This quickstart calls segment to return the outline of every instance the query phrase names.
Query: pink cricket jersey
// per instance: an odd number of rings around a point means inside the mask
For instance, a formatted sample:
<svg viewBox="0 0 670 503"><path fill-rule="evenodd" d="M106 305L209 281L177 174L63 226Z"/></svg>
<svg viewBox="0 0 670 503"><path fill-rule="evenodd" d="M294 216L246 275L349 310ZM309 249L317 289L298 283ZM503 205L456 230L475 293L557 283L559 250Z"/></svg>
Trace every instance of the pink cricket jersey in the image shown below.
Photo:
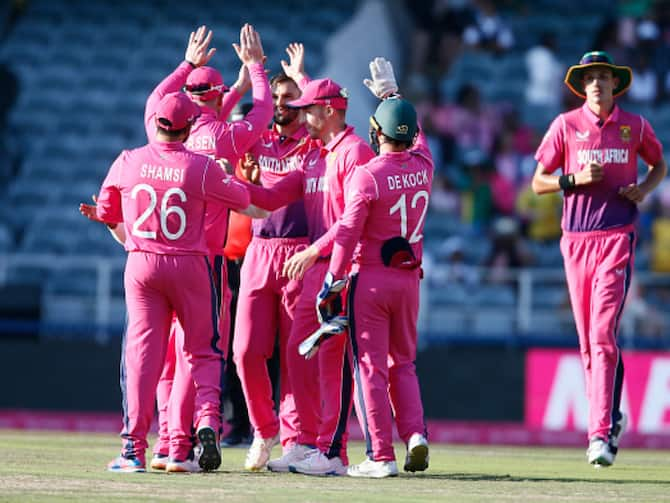
<svg viewBox="0 0 670 503"><path fill-rule="evenodd" d="M335 225L344 209L344 195L351 177L356 167L366 163L374 157L374 153L368 144L354 133L353 127L348 126L324 148L310 150L303 160L301 170L292 172L271 188L267 189L255 186L249 188L253 205L272 211L304 197L304 202L308 225L308 235L310 242L316 246L322 256L327 256L331 253L332 245L336 230Z"/></svg>
<svg viewBox="0 0 670 503"><path fill-rule="evenodd" d="M259 64L248 65L252 86L253 107L242 121L227 122L226 118L240 97L234 88L225 94L221 110L218 115L212 110L206 107L201 107L201 115L194 124L186 144L187 149L218 159L225 159L235 166L241 157L259 138L271 120L273 111L271 93L263 65ZM155 134L155 110L162 97L167 93L179 90L185 85L187 79L193 68L188 62L182 62L176 70L162 81L152 93L147 102L145 110L145 125L150 142ZM228 218L228 207L211 202L207 210L205 228L207 245L212 255L222 254L227 232Z"/></svg>
<svg viewBox="0 0 670 503"><path fill-rule="evenodd" d="M230 123L225 121L225 117L219 117L210 109L202 107L202 114L195 123L186 144L187 149L212 156L218 159L224 158L234 165L238 162L245 152L249 150L267 128L273 114L272 98L266 73L261 63L248 65L252 86L253 107L244 119Z"/></svg>
<svg viewBox="0 0 670 503"><path fill-rule="evenodd" d="M634 223L637 216L637 205L617 193L620 188L637 182L638 155L648 164L656 164L662 159L662 147L649 123L641 116L625 112L616 105L607 120L599 127L599 117L592 112L585 103L582 107L560 115L552 123L536 153L535 159L545 167L546 172L551 173L561 166L564 174L575 173L591 162L602 164L604 168L604 178L600 182L565 191L562 224L563 230L579 232L610 229Z"/></svg>
<svg viewBox="0 0 670 503"><path fill-rule="evenodd" d="M298 129L292 136L282 137L274 127L264 132L259 140L252 148L250 152L258 162L261 172L261 184L265 187L270 187L293 171L299 170L303 159L308 151L314 148L319 148L317 140L311 140L304 126ZM252 225L253 235L265 238L284 237L303 237L308 235L304 203L301 199L273 212L266 219L254 219Z"/></svg>
<svg viewBox="0 0 670 503"><path fill-rule="evenodd" d="M206 255L208 251L203 231L207 202L215 202L227 208L246 208L249 204L249 195L245 185L221 171L213 160L187 150L182 142L155 142L136 149L123 151L112 165L100 191L97 204L97 217L108 223L124 223L126 236L125 247L127 251L141 251L168 255L197 254Z"/></svg>
<svg viewBox="0 0 670 503"><path fill-rule="evenodd" d="M150 95L145 106L145 114L144 118L146 134L149 142L154 141L156 132L155 113L159 102L165 95L174 92L181 91L185 84L189 75L194 69L190 64L184 60L175 70L159 83ZM223 95L222 106L218 116L223 120L225 120L242 97L233 86Z"/></svg>
<svg viewBox="0 0 670 503"><path fill-rule="evenodd" d="M365 165L358 168L353 175L348 187L346 207L339 223L332 254L330 270L337 279L343 277L355 250L354 263L382 265L381 249L384 242L394 237L401 236L409 240L418 261L422 259L423 229L429 201L434 168L433 161L424 136L421 131L414 147L403 152L386 153L376 157Z"/></svg>

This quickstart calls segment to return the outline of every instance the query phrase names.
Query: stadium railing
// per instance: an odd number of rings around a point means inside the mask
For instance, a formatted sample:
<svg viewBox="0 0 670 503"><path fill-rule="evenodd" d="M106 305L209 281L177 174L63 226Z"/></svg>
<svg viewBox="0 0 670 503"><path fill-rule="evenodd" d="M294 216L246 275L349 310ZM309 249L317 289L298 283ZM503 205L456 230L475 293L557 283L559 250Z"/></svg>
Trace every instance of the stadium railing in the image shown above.
<svg viewBox="0 0 670 503"><path fill-rule="evenodd" d="M439 271L441 263L428 270L422 285L419 327L421 345L441 344L455 341L469 343L500 341L512 344L535 345L557 344L568 345L576 343L575 329L562 270L554 268L539 268L497 271L480 267L475 284L462 284L451 280L435 281L436 277L449 278ZM11 253L0 256L0 337L23 332L41 338L85 339L105 343L121 335L125 321L125 309L123 297L123 271L125 260L123 256L98 256ZM665 308L670 297L670 274L641 272L636 274L621 322L622 345L628 348L670 348L670 315ZM25 298L34 304L34 310L23 309L18 299Z"/></svg>

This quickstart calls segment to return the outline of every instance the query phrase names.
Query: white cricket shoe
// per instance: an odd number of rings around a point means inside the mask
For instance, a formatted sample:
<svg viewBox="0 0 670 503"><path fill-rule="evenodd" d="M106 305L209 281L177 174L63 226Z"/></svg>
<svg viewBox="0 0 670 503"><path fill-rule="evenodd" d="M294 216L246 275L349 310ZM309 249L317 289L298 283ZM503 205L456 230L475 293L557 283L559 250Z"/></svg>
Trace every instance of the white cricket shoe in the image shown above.
<svg viewBox="0 0 670 503"><path fill-rule="evenodd" d="M289 471L295 473L300 473L308 475L315 475L320 476L331 475L338 476L347 474L347 468L342 462L341 457L328 458L319 450L315 449L304 459L289 465Z"/></svg>
<svg viewBox="0 0 670 503"><path fill-rule="evenodd" d="M615 460L615 455L612 451L608 442L600 437L593 437L590 441L587 453L588 462L598 468L611 466Z"/></svg>
<svg viewBox="0 0 670 503"><path fill-rule="evenodd" d="M429 465L429 450L428 443L424 435L415 432L410 438L407 449L407 453L404 466L404 471L410 472L425 471Z"/></svg>
<svg viewBox="0 0 670 503"><path fill-rule="evenodd" d="M395 461L375 461L367 457L366 460L359 464L349 466L347 473L350 477L383 478L398 476L398 469Z"/></svg>
<svg viewBox="0 0 670 503"><path fill-rule="evenodd" d="M258 471L264 468L268 462L273 447L279 443L279 433L273 437L264 439L259 437L255 437L247 453L244 467L246 470L253 471Z"/></svg>
<svg viewBox="0 0 670 503"><path fill-rule="evenodd" d="M169 459L164 470L168 473L198 473L204 470L202 469L199 463L199 456L192 452L186 460L182 461L175 460Z"/></svg>
<svg viewBox="0 0 670 503"><path fill-rule="evenodd" d="M316 450L315 448L301 444L295 444L290 447L290 449L279 458L270 461L266 464L269 470L275 472L289 472L289 466L296 463L304 460L312 453Z"/></svg>
<svg viewBox="0 0 670 503"><path fill-rule="evenodd" d="M151 470L157 470L161 471L165 470L169 459L168 455L158 453L154 454L150 463Z"/></svg>

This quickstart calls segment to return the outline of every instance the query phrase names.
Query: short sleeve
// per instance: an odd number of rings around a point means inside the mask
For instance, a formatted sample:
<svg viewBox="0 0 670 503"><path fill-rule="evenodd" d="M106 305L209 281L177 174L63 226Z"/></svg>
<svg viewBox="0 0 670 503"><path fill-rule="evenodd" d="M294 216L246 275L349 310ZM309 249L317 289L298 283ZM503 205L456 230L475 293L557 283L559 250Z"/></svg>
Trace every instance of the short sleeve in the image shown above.
<svg viewBox="0 0 670 503"><path fill-rule="evenodd" d="M565 137L565 118L560 114L551 124L535 154L535 159L544 166L547 173L551 173L560 167L564 165Z"/></svg>

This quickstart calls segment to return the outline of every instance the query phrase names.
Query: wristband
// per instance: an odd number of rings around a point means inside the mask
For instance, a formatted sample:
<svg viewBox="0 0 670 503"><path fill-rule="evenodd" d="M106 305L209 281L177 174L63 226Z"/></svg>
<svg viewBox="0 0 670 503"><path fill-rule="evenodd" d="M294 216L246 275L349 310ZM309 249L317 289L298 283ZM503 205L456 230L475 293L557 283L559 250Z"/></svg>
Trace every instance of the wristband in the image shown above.
<svg viewBox="0 0 670 503"><path fill-rule="evenodd" d="M188 60L184 60L194 69L197 68L195 64Z"/></svg>
<svg viewBox="0 0 670 503"><path fill-rule="evenodd" d="M567 174L565 175L561 175L558 180L560 188L565 191L565 190L573 188L576 186L574 174Z"/></svg>

